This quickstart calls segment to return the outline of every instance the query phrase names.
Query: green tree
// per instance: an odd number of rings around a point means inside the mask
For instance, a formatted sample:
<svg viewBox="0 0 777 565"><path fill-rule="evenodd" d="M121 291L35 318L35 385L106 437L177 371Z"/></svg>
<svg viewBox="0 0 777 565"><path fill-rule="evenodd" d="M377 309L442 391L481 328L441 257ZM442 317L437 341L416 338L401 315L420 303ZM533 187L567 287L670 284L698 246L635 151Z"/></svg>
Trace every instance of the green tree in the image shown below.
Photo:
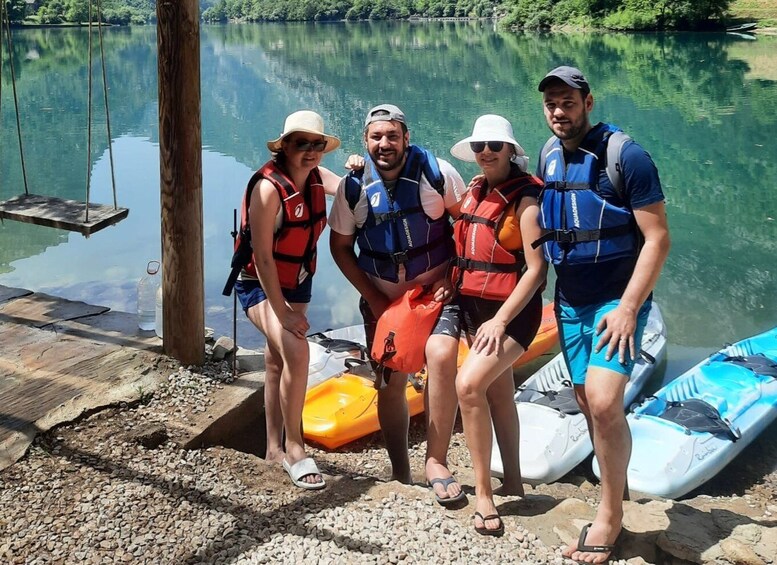
<svg viewBox="0 0 777 565"><path fill-rule="evenodd" d="M9 20L13 22L20 22L26 17L26 4L25 0L0 0L5 2L7 12Z"/></svg>
<svg viewBox="0 0 777 565"><path fill-rule="evenodd" d="M65 0L64 7L65 7L64 16L65 21L72 22L85 22L89 20L89 7L86 0Z"/></svg>

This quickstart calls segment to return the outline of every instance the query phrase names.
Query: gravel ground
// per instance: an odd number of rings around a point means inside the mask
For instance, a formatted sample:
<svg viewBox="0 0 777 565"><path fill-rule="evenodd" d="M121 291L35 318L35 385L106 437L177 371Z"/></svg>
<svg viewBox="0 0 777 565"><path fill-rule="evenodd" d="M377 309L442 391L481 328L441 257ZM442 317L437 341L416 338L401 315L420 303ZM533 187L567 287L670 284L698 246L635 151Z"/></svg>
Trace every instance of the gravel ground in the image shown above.
<svg viewBox="0 0 777 565"><path fill-rule="evenodd" d="M506 533L502 538L481 537L472 530L472 506L450 511L438 506L423 484L423 420L415 417L411 423L411 458L416 486L383 481L390 471L377 434L336 453L310 449L328 479L328 488L308 493L292 486L283 470L252 455L218 447L196 450L180 449L171 421L185 421L192 413L207 410L212 392L232 380L227 363L212 363L199 370L179 369L154 392L144 392L138 404L107 409L39 436L23 459L0 474L0 563L300 563L537 563L574 563L561 557L560 547L547 545L521 523L518 497L496 498L505 519ZM576 484L544 485L529 493L575 497L594 505L598 488L583 478ZM459 424L451 444L450 463L463 485L472 484L468 456ZM775 474L746 496L756 496L759 504L775 503Z"/></svg>

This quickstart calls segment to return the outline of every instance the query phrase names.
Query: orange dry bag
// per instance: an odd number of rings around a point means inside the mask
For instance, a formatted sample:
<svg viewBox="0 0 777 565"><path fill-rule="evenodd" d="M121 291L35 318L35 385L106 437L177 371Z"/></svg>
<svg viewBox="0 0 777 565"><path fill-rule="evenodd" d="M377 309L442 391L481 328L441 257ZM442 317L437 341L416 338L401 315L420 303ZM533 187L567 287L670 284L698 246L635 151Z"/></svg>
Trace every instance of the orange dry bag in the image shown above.
<svg viewBox="0 0 777 565"><path fill-rule="evenodd" d="M396 371L407 373L416 373L422 369L425 361L425 346L444 304L435 300L432 293L424 291L423 287L417 286L407 292L388 307L378 319L375 336L371 351L372 358L381 365Z"/></svg>

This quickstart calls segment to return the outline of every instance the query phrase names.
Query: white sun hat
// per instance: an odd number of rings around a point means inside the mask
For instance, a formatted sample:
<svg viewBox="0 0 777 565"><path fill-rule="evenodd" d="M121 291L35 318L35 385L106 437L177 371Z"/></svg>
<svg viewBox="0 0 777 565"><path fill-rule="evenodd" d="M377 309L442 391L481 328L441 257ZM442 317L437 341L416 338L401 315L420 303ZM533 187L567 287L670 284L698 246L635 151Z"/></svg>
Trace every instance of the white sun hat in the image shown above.
<svg viewBox="0 0 777 565"><path fill-rule="evenodd" d="M290 114L286 119L284 124L283 133L276 139L267 142L267 146L270 151L276 153L281 150L283 139L289 135L296 132L303 132L323 136L327 142L324 151L326 153L333 151L340 146L340 141L337 137L324 133L324 120L318 113L308 110L302 110Z"/></svg>
<svg viewBox="0 0 777 565"><path fill-rule="evenodd" d="M501 141L513 145L516 154L512 159L524 172L529 162L524 150L514 137L512 126L508 120L501 116L492 114L487 114L479 117L475 122L472 134L458 142L449 150L453 156L461 160L469 162L476 162L476 157L470 146L471 142Z"/></svg>

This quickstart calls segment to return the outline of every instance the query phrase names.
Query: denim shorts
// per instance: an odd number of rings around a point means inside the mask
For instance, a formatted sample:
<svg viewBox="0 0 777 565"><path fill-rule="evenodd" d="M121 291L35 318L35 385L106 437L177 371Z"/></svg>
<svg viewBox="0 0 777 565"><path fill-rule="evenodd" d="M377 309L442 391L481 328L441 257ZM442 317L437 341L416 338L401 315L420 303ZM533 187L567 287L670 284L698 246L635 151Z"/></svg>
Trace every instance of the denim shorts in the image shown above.
<svg viewBox="0 0 777 565"><path fill-rule="evenodd" d="M588 366L594 366L604 368L629 377L633 369L635 361L626 350L626 363L620 363L617 350L610 359L606 361L607 344L598 353L594 351L600 337L596 332L596 327L602 317L619 306L620 300L612 300L606 302L578 307L559 305L556 310L562 351L573 383L577 385L584 385ZM649 299L641 306L637 316L637 325L634 336L635 343L638 351L651 307L651 302Z"/></svg>
<svg viewBox="0 0 777 565"><path fill-rule="evenodd" d="M258 280L239 280L235 282L235 291L243 309L247 313L250 308L264 301L267 297ZM292 303L302 303L306 304L311 301L312 291L312 276L308 276L296 289L288 289L282 288L282 293L287 302Z"/></svg>

